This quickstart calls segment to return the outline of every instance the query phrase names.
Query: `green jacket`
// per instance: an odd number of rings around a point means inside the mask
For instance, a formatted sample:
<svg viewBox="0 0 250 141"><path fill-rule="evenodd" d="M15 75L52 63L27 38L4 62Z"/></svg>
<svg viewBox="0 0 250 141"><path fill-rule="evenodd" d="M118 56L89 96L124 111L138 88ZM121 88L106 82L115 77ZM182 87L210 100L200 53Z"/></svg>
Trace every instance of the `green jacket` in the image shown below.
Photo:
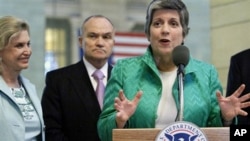
<svg viewBox="0 0 250 141"><path fill-rule="evenodd" d="M153 59L151 47L149 46L146 53L142 56L121 60L119 60L113 68L111 78L110 78L106 87L105 96L104 107L98 122L98 132L102 141L112 141L112 129L116 128L116 124L115 120L116 112L114 108L114 98L118 96L118 90L123 89L124 93L128 99L132 100L135 96L138 90L142 90L143 94L141 98L134 114L128 121L125 128L154 128L157 115L157 110L162 92L162 85L159 72ZM221 119L221 115L215 92L218 90L222 92L222 88L218 78L218 74L214 66L191 58L185 69L184 90L184 107L183 120L191 122L200 127L216 127L223 126ZM178 83L176 78L173 88L173 95L178 109L179 109L178 92Z"/></svg>

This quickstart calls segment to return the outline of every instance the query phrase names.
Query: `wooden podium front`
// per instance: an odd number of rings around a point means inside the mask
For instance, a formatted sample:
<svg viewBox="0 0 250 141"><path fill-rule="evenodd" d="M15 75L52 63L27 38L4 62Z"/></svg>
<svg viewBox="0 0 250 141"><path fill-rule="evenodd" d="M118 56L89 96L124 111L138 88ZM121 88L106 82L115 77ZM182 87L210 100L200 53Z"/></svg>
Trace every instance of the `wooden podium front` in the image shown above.
<svg viewBox="0 0 250 141"><path fill-rule="evenodd" d="M155 141L156 138L159 133L160 133L161 129L153 128L147 128L139 129L141 128L137 128L135 129L113 129L113 137L112 141ZM209 141L229 141L230 136L229 134L230 130L229 127L217 127L213 128L209 127L211 128L200 128L206 136L208 140Z"/></svg>

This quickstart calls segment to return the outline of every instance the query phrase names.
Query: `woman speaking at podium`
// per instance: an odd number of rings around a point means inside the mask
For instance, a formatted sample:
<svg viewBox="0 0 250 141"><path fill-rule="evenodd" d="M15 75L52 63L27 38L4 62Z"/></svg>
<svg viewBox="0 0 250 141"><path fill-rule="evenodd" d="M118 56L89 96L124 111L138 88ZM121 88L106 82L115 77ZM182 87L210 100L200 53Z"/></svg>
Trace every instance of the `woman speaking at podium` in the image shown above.
<svg viewBox="0 0 250 141"><path fill-rule="evenodd" d="M178 96L178 85L177 78L178 68L174 63L172 57L172 51L177 47L184 44L184 39L187 35L189 30L188 24L189 20L189 14L184 3L180 0L154 0L148 5L146 18L145 31L147 38L150 42L146 53L142 56L126 59L118 61L114 67L109 81L106 87L104 105L103 109L98 122L98 132L102 141L112 141L112 129L119 128L162 128L171 123L176 121L180 107ZM249 107L250 103L244 102L250 97L250 93L239 98L239 97L245 86L241 85L231 96L226 98L222 96L222 88L218 78L218 74L214 66L190 57L185 67L184 91L184 106L183 120L193 123L200 127L221 127L225 123L229 122L237 115L247 115L247 113L240 108Z"/></svg>

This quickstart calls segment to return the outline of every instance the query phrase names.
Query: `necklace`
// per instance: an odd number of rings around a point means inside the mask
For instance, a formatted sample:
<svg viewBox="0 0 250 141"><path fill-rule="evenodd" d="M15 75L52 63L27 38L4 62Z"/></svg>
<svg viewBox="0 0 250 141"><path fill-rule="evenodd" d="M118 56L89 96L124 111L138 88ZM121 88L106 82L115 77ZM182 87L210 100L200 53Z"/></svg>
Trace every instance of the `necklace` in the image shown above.
<svg viewBox="0 0 250 141"><path fill-rule="evenodd" d="M14 97L17 98L24 98L26 94L24 89L22 85L21 86L20 88L11 88L11 91Z"/></svg>

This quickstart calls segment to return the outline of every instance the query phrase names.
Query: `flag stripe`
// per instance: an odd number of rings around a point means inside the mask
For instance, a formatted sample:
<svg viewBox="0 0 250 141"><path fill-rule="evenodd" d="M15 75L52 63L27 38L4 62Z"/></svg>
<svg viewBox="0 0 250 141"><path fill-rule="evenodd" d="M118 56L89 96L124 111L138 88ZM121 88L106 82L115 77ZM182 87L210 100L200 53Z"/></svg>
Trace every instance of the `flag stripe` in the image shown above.
<svg viewBox="0 0 250 141"><path fill-rule="evenodd" d="M141 55L144 54L149 44L149 43L144 33L139 33L121 32L117 32L115 38L115 45L113 51L112 62L115 63L116 63L117 60Z"/></svg>
<svg viewBox="0 0 250 141"><path fill-rule="evenodd" d="M125 46L129 48L130 47L134 48L135 47L140 47L145 48L145 46L149 45L147 44L143 44L129 43L116 43L115 45L116 47L120 47Z"/></svg>

